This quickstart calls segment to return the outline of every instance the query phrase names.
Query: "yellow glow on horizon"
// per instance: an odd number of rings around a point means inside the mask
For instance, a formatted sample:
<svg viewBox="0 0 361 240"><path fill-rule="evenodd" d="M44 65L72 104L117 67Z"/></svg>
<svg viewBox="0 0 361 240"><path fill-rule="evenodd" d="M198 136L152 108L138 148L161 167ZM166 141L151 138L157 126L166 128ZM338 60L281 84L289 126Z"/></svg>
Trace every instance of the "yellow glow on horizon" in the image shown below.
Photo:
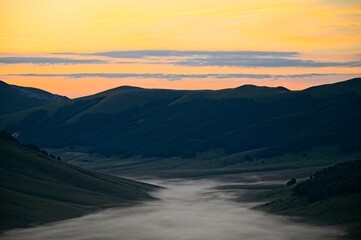
<svg viewBox="0 0 361 240"><path fill-rule="evenodd" d="M350 4L341 4L334 0L311 0L307 1L287 0L276 0L272 1L258 0L219 0L184 0L180 1L172 0L167 1L161 0L52 0L0 0L0 52L23 53L37 52L92 51L123 49L168 49L199 50L276 50L274 49L305 51L361 51L361 25L360 21L361 7L361 1L344 1Z"/></svg>
<svg viewBox="0 0 361 240"><path fill-rule="evenodd" d="M153 88L196 89L217 89L249 84L272 86L282 85L292 89L300 89L314 85L344 80L341 76L361 76L361 67L338 66L334 67L244 67L218 66L189 66L153 63L148 59L136 59L136 63L131 64L117 63L117 60L99 56L55 55L49 53L74 52L79 53L122 50L211 50L273 51L280 52L289 51L301 53L296 58L303 60L330 62L349 62L356 63L361 61L361 0L221 0L38 0L0 0L0 57L16 56L57 57L84 59L102 59L110 63L98 64L0 64L0 79L13 84L36 87L73 97L94 93L121 85L130 85ZM41 74L108 73L121 73L198 74L262 74L281 75L306 74L326 74L327 76L313 77L298 79L285 78L277 79L225 79L197 78L172 81L163 79L121 78L117 79L89 78L74 79L62 77L31 77L13 75L30 73Z"/></svg>

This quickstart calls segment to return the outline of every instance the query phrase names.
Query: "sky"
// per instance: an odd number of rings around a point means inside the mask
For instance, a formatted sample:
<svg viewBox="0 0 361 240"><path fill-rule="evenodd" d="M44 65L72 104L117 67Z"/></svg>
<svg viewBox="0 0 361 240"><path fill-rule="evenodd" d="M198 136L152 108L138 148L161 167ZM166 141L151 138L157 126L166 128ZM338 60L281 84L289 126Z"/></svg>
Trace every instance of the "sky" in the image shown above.
<svg viewBox="0 0 361 240"><path fill-rule="evenodd" d="M0 0L0 79L8 83L17 85L35 87L73 98L92 94L122 85L128 85L149 88L190 89L218 89L235 87L246 84L252 84L260 86L283 86L293 90L299 90L312 86L336 82L361 76L361 0L221 0L30 0Z"/></svg>

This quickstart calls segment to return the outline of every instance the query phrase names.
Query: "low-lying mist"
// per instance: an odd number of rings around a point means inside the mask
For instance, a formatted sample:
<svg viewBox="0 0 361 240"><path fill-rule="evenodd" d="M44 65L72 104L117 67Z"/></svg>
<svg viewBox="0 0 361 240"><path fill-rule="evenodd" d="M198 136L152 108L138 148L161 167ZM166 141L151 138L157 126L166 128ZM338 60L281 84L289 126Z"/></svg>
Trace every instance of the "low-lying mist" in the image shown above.
<svg viewBox="0 0 361 240"><path fill-rule="evenodd" d="M307 225L289 221L284 218L266 214L249 208L254 204L231 201L235 196L230 192L221 191L213 189L220 183L212 181L205 181L173 181L163 182L159 181L154 183L167 187L154 194L161 200L149 202L133 207L110 209L86 216L39 227L8 231L1 239L18 239L25 240L29 239L46 240L134 240L254 240L305 240L335 239L343 233L335 229Z"/></svg>

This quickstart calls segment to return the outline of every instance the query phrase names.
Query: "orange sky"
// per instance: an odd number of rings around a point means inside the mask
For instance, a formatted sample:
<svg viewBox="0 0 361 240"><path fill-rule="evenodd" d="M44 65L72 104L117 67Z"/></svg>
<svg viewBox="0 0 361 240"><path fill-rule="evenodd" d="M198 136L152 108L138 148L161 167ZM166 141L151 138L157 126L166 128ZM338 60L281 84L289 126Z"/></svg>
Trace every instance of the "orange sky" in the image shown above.
<svg viewBox="0 0 361 240"><path fill-rule="evenodd" d="M361 0L310 0L306 1L286 0L263 1L259 0L181 0L48 0L0 0L0 79L13 84L36 87L72 97L87 95L121 85L130 85L153 88L196 89L217 89L249 84L273 86L281 85L293 89L301 89L310 86L344 80L361 75ZM177 52L167 51L146 52L143 50L178 50ZM129 54L128 50L139 50Z"/></svg>

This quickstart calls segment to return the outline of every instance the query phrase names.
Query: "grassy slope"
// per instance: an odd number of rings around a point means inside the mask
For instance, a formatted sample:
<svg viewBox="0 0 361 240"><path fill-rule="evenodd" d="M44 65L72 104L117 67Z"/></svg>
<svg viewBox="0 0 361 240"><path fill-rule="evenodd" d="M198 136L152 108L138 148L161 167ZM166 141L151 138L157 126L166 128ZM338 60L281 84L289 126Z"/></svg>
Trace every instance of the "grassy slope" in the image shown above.
<svg viewBox="0 0 361 240"><path fill-rule="evenodd" d="M88 212L107 207L132 204L138 201L144 200L153 199L147 192L155 188L154 186L129 180L86 171L55 160L41 153L32 150L17 143L1 138L0 139L0 230L3 230L15 227L24 227L30 224L37 224L79 216Z"/></svg>
<svg viewBox="0 0 361 240"><path fill-rule="evenodd" d="M218 102L229 98L233 102L240 98L248 98L262 102L272 102L297 94L281 88L269 88L250 86L244 86L239 88L216 91L182 91L147 89L124 87L110 90L99 94L58 104L54 104L41 108L33 109L33 115L29 118L30 111L0 117L1 128L11 123L10 131L20 132L20 138L24 141L33 141L44 147L51 147L82 146L91 151L108 154L124 154L130 156L136 154L156 155L161 153L167 156L172 156L186 155L188 150L191 154L211 150L216 147L228 149L226 155L242 150L268 145L269 138L274 138L273 145L283 135L298 129L290 127L289 131L285 131L276 117L275 122L263 121L268 110L261 104L256 104L259 109L255 112L247 113L253 108L246 107L241 104L235 104L223 111L222 109L231 102ZM271 126L275 128L281 127L281 133L275 131L265 135ZM285 150L288 146L276 146L276 154ZM298 116L291 117L287 116L284 122L298 120ZM16 119L24 119L25 115L27 120L16 126ZM261 124L249 126L246 124L258 122L261 118ZM324 139L332 139L324 136L322 131L319 135ZM359 85L357 80L352 80L352 84ZM55 137L49 137L48 132L52 132ZM254 139L250 144L244 139ZM326 125L332 126L338 120ZM299 135L295 132L296 139L300 139ZM313 126L309 132L315 132ZM283 109L281 105L275 109ZM323 129L322 125L315 129ZM194 99L200 99L193 104ZM204 110L205 114L198 114ZM312 119L312 124L317 119ZM325 119L331 119L326 115ZM217 124L223 121L225 124ZM206 109L213 104L212 108ZM271 110L269 114L274 114ZM351 111L346 111L348 115ZM232 144L237 142L241 144Z"/></svg>
<svg viewBox="0 0 361 240"><path fill-rule="evenodd" d="M294 195L295 187L284 186L263 192L257 195L256 199L268 201L267 203L256 207L256 209L263 210L271 213L291 216L294 217L302 217L301 220L324 225L339 225L347 227L348 238L356 239L360 239L361 235L361 209L360 205L361 201L361 192L355 189L351 192L346 192L351 183L360 186L359 181L360 175L359 173L360 169L355 167L354 161L336 165L337 166L349 166L349 170L345 171L334 167L319 171L321 177L328 181L319 181L320 177L306 181L309 183L313 181L313 184L306 186L310 192L315 193L320 192L325 189L332 190L323 196L316 200L311 200L306 195ZM300 182L296 188L302 185L306 185ZM344 186L341 188L338 186ZM321 183L322 187L319 186Z"/></svg>
<svg viewBox="0 0 361 240"><path fill-rule="evenodd" d="M27 109L52 103L66 101L68 98L50 93L39 89L26 87L22 87L8 84L0 80L0 102L5 104L0 104L0 114L6 114Z"/></svg>
<svg viewBox="0 0 361 240"><path fill-rule="evenodd" d="M357 106L361 100L358 89L361 84L360 78L341 83L300 91L291 91L281 88L270 88L250 86L216 91L182 91L121 87L91 96L38 108L19 113L0 116L0 127L5 127L10 132L19 134L21 140L27 142L33 141L42 147L51 148L61 148L72 147L78 150L84 149L89 152L94 152L109 156L116 155L126 158L141 154L145 158L151 157L168 158L180 156L187 158L213 151L218 151L225 156L247 151L261 149L257 154L261 157L272 157L287 152L301 152L310 148L330 144L337 144L347 148L351 151L360 149L359 136L360 128L358 122L361 114Z"/></svg>
<svg viewBox="0 0 361 240"><path fill-rule="evenodd" d="M314 224L329 225L337 225L345 227L348 234L346 238L355 239L360 239L361 235L361 209L360 205L361 199L361 194L353 194L338 196L334 196L323 200L310 203L302 198L292 196L292 192L290 187L281 187L254 196L254 199L261 200L268 200L268 203L256 207L256 209L275 214L284 215L294 217L302 217L298 220L309 222Z"/></svg>
<svg viewBox="0 0 361 240"><path fill-rule="evenodd" d="M326 199L310 203L303 198L297 197L292 195L292 187L280 187L267 192L264 192L259 195L259 199L269 200L269 202L256 208L262 210L264 210L273 213L292 216L304 217L309 218L306 220L321 224L343 224L361 221L361 208L358 206L361 201L361 194L353 194L333 196Z"/></svg>
<svg viewBox="0 0 361 240"><path fill-rule="evenodd" d="M84 168L116 175L151 175L161 177L211 177L231 174L250 173L257 173L257 175L267 175L269 180L273 179L285 181L293 177L302 178L307 177L316 170L344 161L356 159L361 157L361 152L342 152L335 146L329 146L327 147L317 148L297 154L286 154L277 157L266 159L255 159L251 161L246 160L246 156L254 153L248 152L240 153L228 156L220 156L216 153L205 155L200 155L195 158L173 158L161 159L151 158L147 159L134 157L126 159L117 157L111 157L107 158L94 154L90 154L68 151L64 149L50 150L54 155L61 155L63 159L73 164Z"/></svg>

